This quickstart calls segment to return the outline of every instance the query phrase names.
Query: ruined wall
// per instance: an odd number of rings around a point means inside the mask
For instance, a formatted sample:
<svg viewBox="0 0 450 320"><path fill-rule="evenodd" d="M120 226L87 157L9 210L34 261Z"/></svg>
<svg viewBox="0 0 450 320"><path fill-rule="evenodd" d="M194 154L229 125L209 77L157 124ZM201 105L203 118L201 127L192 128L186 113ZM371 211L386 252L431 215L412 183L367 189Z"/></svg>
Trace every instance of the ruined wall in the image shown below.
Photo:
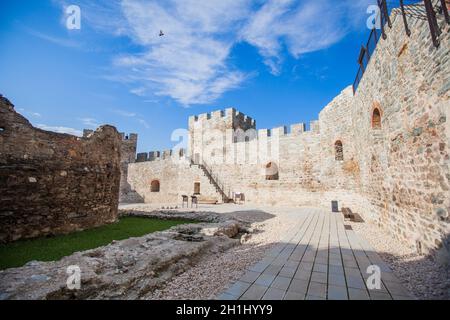
<svg viewBox="0 0 450 320"><path fill-rule="evenodd" d="M23 117L14 111L13 105L6 99L0 96L0 242L6 242L26 238L55 234L66 233L98 226L117 220L120 173L120 159L121 137L114 127L102 126L88 138L81 138L69 135L50 132L35 128Z"/></svg>
<svg viewBox="0 0 450 320"><path fill-rule="evenodd" d="M127 180L128 174L128 167L130 163L134 163L136 161L136 157L137 143L138 135L134 133L127 135L124 133L120 133L122 140L120 151L121 156L120 161L120 180L119 203L136 203L143 202L142 197L133 190ZM83 132L83 138L89 138L94 132L93 130L85 129Z"/></svg>

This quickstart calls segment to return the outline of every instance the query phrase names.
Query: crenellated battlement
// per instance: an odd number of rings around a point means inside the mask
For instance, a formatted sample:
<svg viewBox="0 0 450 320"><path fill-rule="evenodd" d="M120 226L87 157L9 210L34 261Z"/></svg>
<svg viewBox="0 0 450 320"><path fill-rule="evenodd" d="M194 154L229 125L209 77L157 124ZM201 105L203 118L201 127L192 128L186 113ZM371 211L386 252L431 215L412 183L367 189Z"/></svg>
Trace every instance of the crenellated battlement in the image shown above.
<svg viewBox="0 0 450 320"><path fill-rule="evenodd" d="M256 128L256 121L252 117L248 116L234 108L228 108L224 110L219 110L213 111L209 113L203 113L198 115L190 116L189 119L189 125L191 126L197 123L203 123L207 121L216 122L221 122L223 121L229 123L234 128L241 128L245 129L252 128Z"/></svg>
<svg viewBox="0 0 450 320"><path fill-rule="evenodd" d="M125 141L137 142L138 136L136 133L130 133L129 135L125 135L125 133L120 133L122 137L122 140Z"/></svg>
<svg viewBox="0 0 450 320"><path fill-rule="evenodd" d="M179 160L185 158L186 153L186 149L179 149L177 150L152 151L147 153L138 153L136 156L136 161L134 162L143 162L156 161L172 159L173 160Z"/></svg>
<svg viewBox="0 0 450 320"><path fill-rule="evenodd" d="M308 130L305 123L292 124L289 126L285 126L277 127L270 129L261 129L257 130L259 138L271 137L276 136L296 136L300 135L304 133L320 133L319 122L315 120L310 122L310 126Z"/></svg>
<svg viewBox="0 0 450 320"><path fill-rule="evenodd" d="M190 116L189 119L189 123L200 122L210 120L215 120L224 118L228 115L227 114L225 110L218 110L208 113L203 113L198 115Z"/></svg>
<svg viewBox="0 0 450 320"><path fill-rule="evenodd" d="M256 128L256 122L253 118L242 113L232 108L231 111L232 116L235 124L234 128Z"/></svg>
<svg viewBox="0 0 450 320"><path fill-rule="evenodd" d="M189 117L189 126L192 132L195 124L210 124L205 126L205 130L214 129L214 124L219 125L221 120L227 124L226 128L241 129L245 131L252 129L256 129L256 120L249 116L233 108L226 108L228 109L214 111L209 113L205 113ZM320 133L319 122L316 120L311 121L308 129L305 123L298 123L287 126L278 127L270 129L261 129L257 130L257 136L261 138L275 136L296 136L305 133ZM240 139L236 140L240 142Z"/></svg>

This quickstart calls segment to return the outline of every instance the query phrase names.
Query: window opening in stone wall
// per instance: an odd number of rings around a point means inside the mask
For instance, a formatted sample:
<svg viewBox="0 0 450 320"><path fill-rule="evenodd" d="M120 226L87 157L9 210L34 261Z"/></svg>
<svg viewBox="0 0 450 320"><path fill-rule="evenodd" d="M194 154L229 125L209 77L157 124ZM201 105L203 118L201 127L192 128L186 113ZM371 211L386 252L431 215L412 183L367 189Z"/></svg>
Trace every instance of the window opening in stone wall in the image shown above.
<svg viewBox="0 0 450 320"><path fill-rule="evenodd" d="M266 181L267 180L279 180L279 176L278 167L274 162L270 162L266 165L265 170Z"/></svg>
<svg viewBox="0 0 450 320"><path fill-rule="evenodd" d="M194 195L199 195L200 193L200 182L195 182L194 185Z"/></svg>
<svg viewBox="0 0 450 320"><path fill-rule="evenodd" d="M151 183L151 192L159 192L160 190L160 182L157 180L153 180Z"/></svg>
<svg viewBox="0 0 450 320"><path fill-rule="evenodd" d="M379 109L377 108L376 107L373 111L372 118L372 128L375 129L381 129L381 114Z"/></svg>
<svg viewBox="0 0 450 320"><path fill-rule="evenodd" d="M335 157L336 161L343 161L344 159L343 149L343 145L341 141L339 140L335 142Z"/></svg>

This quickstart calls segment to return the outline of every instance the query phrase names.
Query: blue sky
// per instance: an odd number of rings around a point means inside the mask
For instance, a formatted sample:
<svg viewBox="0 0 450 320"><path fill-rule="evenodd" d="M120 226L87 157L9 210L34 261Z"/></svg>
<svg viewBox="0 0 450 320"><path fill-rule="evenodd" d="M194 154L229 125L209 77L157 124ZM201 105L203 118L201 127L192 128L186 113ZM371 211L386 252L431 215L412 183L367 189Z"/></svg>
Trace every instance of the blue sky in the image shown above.
<svg viewBox="0 0 450 320"><path fill-rule="evenodd" d="M329 101L354 80L357 69L356 60L361 44L366 42L369 32L365 22L371 14L366 12L371 0L266 0L175 0L67 1L1 0L0 6L0 92L15 104L17 110L31 121L33 125L46 129L78 134L84 128L94 129L101 124L113 124L122 132L135 132L139 134L139 151L168 149L177 144L171 141L171 133L178 128L186 128L189 115L233 107L257 120L257 128L269 128L317 119L319 112ZM73 4L81 8L81 30L67 30L65 8ZM160 28L166 34L159 38Z"/></svg>

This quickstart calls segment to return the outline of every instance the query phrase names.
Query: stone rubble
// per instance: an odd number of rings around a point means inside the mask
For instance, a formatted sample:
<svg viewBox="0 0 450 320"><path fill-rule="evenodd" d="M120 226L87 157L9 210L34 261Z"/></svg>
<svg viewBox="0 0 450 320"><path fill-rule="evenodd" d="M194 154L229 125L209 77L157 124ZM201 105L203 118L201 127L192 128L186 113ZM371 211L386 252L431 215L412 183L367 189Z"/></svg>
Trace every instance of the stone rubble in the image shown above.
<svg viewBox="0 0 450 320"><path fill-rule="evenodd" d="M0 299L126 299L140 299L177 275L184 272L206 256L215 255L220 255L227 250L240 244L239 233L245 230L245 226L234 220L228 220L223 222L190 224L175 226L165 231L152 233L142 237L113 242L106 246L82 252L78 252L55 262L30 262L22 267L0 271ZM68 289L66 283L69 276L66 269L73 265L81 267L81 289L73 291Z"/></svg>
<svg viewBox="0 0 450 320"><path fill-rule="evenodd" d="M214 299L221 293L233 282L239 279L245 272L246 268L261 260L266 252L270 248L281 240L289 226L295 225L297 219L295 215L295 209L279 208L274 208L269 207L262 210L270 215L263 222L256 218L252 223L251 210L244 211L249 214L239 216L244 220L251 224L251 228L247 228L253 231L242 245L234 247L223 253L209 256L185 272L175 277L163 287L159 288L145 296L144 299L171 300L188 299L192 300L209 299ZM255 216L261 211L255 210Z"/></svg>
<svg viewBox="0 0 450 320"><path fill-rule="evenodd" d="M428 256L419 255L414 249L402 244L387 232L373 224L367 223L359 223L345 222L351 225L353 230L365 238L402 281L404 286L417 298L421 300L446 300L450 299L450 266L443 264L435 259Z"/></svg>

